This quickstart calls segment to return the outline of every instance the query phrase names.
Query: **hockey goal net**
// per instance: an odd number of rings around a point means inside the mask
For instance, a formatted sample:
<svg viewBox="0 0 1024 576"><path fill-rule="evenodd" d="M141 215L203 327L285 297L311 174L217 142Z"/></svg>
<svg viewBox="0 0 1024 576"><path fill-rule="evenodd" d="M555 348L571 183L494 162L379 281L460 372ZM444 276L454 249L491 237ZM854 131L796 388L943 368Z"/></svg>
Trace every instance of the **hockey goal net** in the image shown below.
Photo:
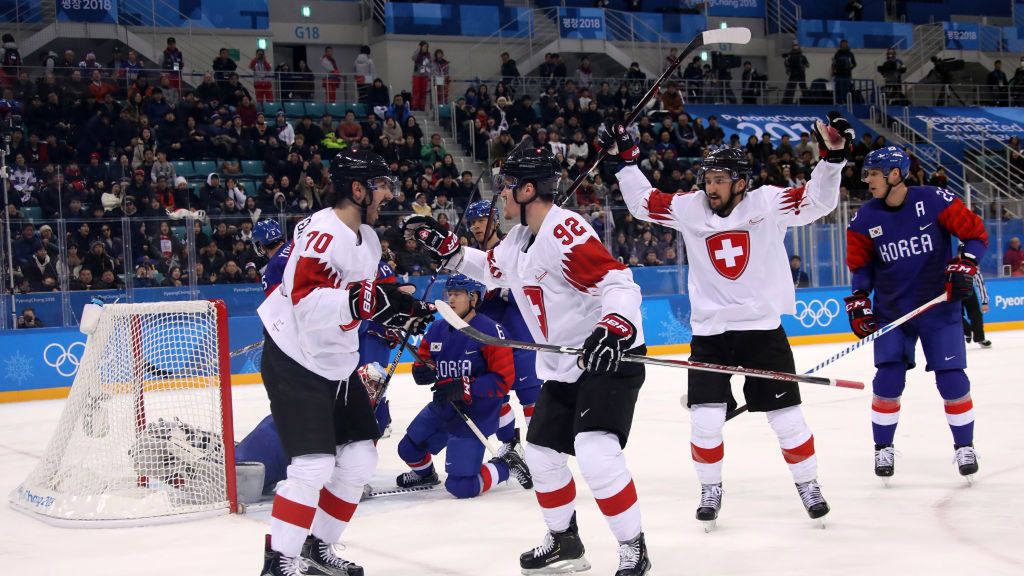
<svg viewBox="0 0 1024 576"><path fill-rule="evenodd" d="M96 330L88 337L82 359L58 426L35 470L9 497L14 507L54 523L70 526L144 525L236 511L227 321L225 305L219 301L182 301L138 304L109 304L104 306Z"/></svg>

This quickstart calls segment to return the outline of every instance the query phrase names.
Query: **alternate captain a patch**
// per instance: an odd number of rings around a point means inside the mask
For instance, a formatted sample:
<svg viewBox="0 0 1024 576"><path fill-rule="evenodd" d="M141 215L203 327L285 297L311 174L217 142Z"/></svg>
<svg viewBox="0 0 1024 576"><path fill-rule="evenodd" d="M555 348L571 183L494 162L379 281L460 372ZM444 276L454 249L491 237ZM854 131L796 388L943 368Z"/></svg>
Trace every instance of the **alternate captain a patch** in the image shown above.
<svg viewBox="0 0 1024 576"><path fill-rule="evenodd" d="M749 261L750 245L749 231L724 231L706 238L706 245L711 262L718 273L730 280L737 280L745 270Z"/></svg>

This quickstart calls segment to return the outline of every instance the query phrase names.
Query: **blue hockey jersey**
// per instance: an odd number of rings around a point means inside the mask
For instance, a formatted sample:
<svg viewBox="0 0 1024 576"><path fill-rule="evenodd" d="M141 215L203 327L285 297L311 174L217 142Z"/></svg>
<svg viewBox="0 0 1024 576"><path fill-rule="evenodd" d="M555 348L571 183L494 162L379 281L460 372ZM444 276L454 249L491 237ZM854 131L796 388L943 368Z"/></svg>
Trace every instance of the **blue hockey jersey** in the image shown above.
<svg viewBox="0 0 1024 576"><path fill-rule="evenodd" d="M980 261L987 247L988 240L983 221L966 207L952 192L932 186L910 186L903 204L897 208L887 207L883 200L871 199L861 207L850 222L847 233L847 264L853 275L852 284L853 291L874 292L874 312L879 323L884 324L892 321L932 299L944 290L946 264L953 256L952 236L956 236L964 245L964 251ZM928 314L948 314L951 321L960 316L960 306L943 305Z"/></svg>
<svg viewBox="0 0 1024 576"><path fill-rule="evenodd" d="M435 361L438 379L468 377L474 378L471 393L473 397L489 398L506 396L516 380L512 350L508 347L485 345L454 329L445 320L437 320L431 324L420 344L417 354L422 358L429 358ZM489 335L505 338L503 327L486 316L478 313L469 321L469 325Z"/></svg>
<svg viewBox="0 0 1024 576"><path fill-rule="evenodd" d="M264 269L262 275L262 286L266 297L269 296L271 292L279 286L289 257L294 246L293 242L289 242L271 257Z"/></svg>

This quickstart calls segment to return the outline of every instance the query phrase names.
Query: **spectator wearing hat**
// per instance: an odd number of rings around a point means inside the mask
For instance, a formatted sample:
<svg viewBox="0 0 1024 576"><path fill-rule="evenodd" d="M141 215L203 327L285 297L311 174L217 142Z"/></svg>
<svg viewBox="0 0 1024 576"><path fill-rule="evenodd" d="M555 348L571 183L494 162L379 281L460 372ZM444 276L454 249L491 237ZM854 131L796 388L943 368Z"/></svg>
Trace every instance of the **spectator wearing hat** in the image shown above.
<svg viewBox="0 0 1024 576"><path fill-rule="evenodd" d="M285 114L283 110L279 110L276 115L275 120L275 124L272 128L274 137L281 142L288 146L294 143L295 135L294 128L287 122Z"/></svg>
<svg viewBox="0 0 1024 576"><path fill-rule="evenodd" d="M802 95L807 92L806 77L806 70L810 65L806 56L804 55L798 42L794 41L789 52L783 55L784 63L788 79L781 104L792 104L795 89L798 85Z"/></svg>
<svg viewBox="0 0 1024 576"><path fill-rule="evenodd" d="M160 63L165 75L170 78L171 85L176 89L180 89L181 73L184 67L183 54L177 47L175 37L169 37L166 41L166 45L164 50L161 55L161 61Z"/></svg>
<svg viewBox="0 0 1024 576"><path fill-rule="evenodd" d="M146 171L142 168L137 168L133 173L133 178L126 188L125 193L138 198L148 198L151 194L151 189L150 182L146 175Z"/></svg>
<svg viewBox="0 0 1024 576"><path fill-rule="evenodd" d="M245 264L245 282L250 283L261 283L261 276L257 267L255 263L250 261Z"/></svg>
<svg viewBox="0 0 1024 576"><path fill-rule="evenodd" d="M91 242L89 250L83 257L83 267L91 270L95 278L100 277L103 271L108 270L114 271L116 268L115 260L106 252L106 247L103 241L97 239Z"/></svg>

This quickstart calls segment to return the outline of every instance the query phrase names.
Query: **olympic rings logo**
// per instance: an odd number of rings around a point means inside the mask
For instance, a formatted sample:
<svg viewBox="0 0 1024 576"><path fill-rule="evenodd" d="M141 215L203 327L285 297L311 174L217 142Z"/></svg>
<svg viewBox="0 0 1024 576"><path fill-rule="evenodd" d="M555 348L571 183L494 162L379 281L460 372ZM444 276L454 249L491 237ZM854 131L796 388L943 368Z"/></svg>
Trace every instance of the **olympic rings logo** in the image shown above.
<svg viewBox="0 0 1024 576"><path fill-rule="evenodd" d="M801 324L804 328L811 328L815 326L825 327L829 326L836 317L840 315L842 308L838 300L831 298L824 301L814 299L809 301L797 300L796 305L796 313L794 316Z"/></svg>
<svg viewBox="0 0 1024 576"><path fill-rule="evenodd" d="M80 362L85 350L85 342L74 342L65 349L60 343L51 343L44 349L43 356L44 362L49 366L54 368L61 376L68 377L74 376L77 372ZM76 346L80 347L80 351L77 355L74 351Z"/></svg>

